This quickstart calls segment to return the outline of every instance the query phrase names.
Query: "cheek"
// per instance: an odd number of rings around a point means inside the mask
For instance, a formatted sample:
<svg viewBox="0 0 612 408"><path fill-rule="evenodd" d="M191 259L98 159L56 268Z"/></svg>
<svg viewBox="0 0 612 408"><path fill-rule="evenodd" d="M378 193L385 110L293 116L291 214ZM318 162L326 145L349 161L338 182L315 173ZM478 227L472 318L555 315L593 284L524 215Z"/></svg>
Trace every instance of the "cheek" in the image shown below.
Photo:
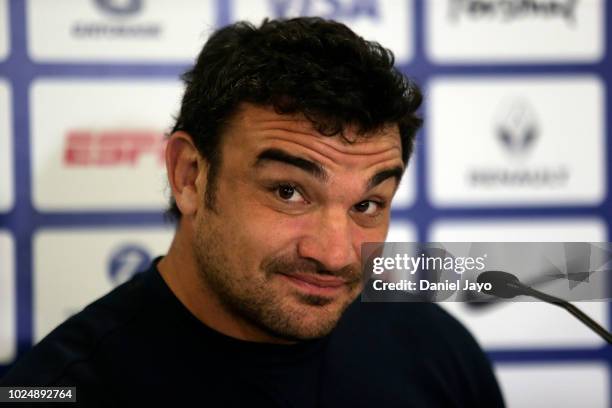
<svg viewBox="0 0 612 408"><path fill-rule="evenodd" d="M257 268L263 259L283 253L287 253L307 224L302 218L280 213L255 201L242 200L231 204L227 208L228 212L222 215L223 223L220 227L229 230L235 253L243 257L247 263L254 263Z"/></svg>
<svg viewBox="0 0 612 408"><path fill-rule="evenodd" d="M369 242L384 242L385 240L387 228L379 227L381 228L371 228L367 229L356 227L355 228L352 235L353 241L353 247L357 254L361 257L361 248L362 244Z"/></svg>

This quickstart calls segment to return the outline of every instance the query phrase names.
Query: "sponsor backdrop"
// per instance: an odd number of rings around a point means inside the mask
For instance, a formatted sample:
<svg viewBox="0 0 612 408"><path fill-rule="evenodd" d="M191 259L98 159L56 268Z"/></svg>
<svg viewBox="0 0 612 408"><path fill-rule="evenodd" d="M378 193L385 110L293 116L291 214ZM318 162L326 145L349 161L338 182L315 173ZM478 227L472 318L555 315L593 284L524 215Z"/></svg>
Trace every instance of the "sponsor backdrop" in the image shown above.
<svg viewBox="0 0 612 408"><path fill-rule="evenodd" d="M131 0L0 0L0 375L20 356L63 320L146 266L153 257L164 253L174 232L161 216L168 196L163 165L164 136L178 107L182 90L178 77L191 63L213 29L242 18L256 22L267 16L317 15L342 20L368 39L376 40L394 50L398 67L425 88L426 96L423 112L427 123L419 135L416 153L393 206L393 222L388 241L609 241L612 216L609 128L611 113L608 97L612 66L606 43L610 36L611 11L602 0ZM560 309L539 303L518 303L491 307L480 313L457 303L444 305L471 329L492 358L509 406L611 407L612 348ZM609 303L586 302L580 306L608 329L612 315Z"/></svg>

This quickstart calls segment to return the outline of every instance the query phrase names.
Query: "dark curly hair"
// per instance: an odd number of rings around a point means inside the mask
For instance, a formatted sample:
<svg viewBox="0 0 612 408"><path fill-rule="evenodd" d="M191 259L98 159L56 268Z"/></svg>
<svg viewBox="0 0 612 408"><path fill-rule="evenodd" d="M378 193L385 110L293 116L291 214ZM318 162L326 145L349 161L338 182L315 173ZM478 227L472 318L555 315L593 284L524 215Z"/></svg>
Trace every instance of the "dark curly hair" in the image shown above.
<svg viewBox="0 0 612 408"><path fill-rule="evenodd" d="M202 156L209 162L208 178L205 205L214 211L215 183L220 164L219 142L224 126L241 102L272 106L280 114L302 113L324 135L339 135L346 125L355 126L359 135L374 131L388 124L398 124L401 138L403 160L406 164L412 152L414 136L422 121L415 113L422 101L421 92L415 84L405 78L394 66L394 57L391 51L374 42L366 41L341 23L314 17L304 17L285 20L266 20L258 27L246 22L239 22L220 29L211 36L204 46L194 66L182 76L186 86L179 115L171 132L182 130L188 133ZM167 215L179 219L181 214L173 198Z"/></svg>

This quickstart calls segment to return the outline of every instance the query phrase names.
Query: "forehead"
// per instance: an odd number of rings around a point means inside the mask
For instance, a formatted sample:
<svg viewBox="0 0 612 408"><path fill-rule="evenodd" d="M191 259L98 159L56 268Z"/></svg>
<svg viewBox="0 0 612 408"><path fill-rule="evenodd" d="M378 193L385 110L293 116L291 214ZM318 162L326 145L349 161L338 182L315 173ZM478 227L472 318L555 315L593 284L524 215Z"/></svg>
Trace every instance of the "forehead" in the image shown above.
<svg viewBox="0 0 612 408"><path fill-rule="evenodd" d="M332 167L339 165L353 168L374 166L381 163L391 163L402 166L401 143L398 125L389 125L370 133L358 134L354 127L347 126L340 135L329 136L319 133L311 122L300 114L279 114L271 107L243 103L230 120L223 137L224 152L241 151L245 154L255 155L264 149L273 147L286 149L292 153L301 152L315 160Z"/></svg>

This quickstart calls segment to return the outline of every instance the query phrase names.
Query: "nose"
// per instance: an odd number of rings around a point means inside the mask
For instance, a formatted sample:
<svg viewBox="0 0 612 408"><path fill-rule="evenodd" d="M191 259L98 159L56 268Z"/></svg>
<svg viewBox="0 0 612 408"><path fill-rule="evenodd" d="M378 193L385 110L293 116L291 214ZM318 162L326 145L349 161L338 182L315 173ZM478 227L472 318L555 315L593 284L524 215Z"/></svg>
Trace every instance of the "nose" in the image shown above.
<svg viewBox="0 0 612 408"><path fill-rule="evenodd" d="M354 235L352 231L353 226L349 216L346 212L341 209L330 209L326 211L322 211L315 224L308 234L301 239L298 244L298 254L302 257L314 260L321 264L326 270L331 272L338 271L346 267L355 265L358 260L354 245Z"/></svg>

